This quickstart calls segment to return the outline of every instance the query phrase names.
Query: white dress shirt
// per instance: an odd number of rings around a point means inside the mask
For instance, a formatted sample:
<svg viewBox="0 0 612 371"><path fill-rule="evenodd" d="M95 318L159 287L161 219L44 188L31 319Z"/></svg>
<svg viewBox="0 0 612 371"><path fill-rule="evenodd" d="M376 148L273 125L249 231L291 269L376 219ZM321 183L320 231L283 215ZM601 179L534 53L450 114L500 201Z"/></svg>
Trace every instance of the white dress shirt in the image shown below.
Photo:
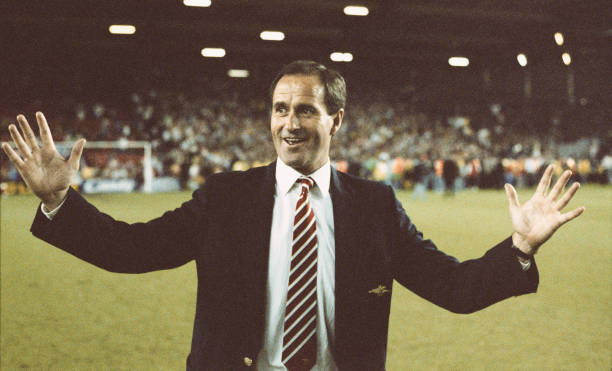
<svg viewBox="0 0 612 371"><path fill-rule="evenodd" d="M279 157L276 163L276 188L271 231L267 293L267 301L264 338L264 346L257 358L257 370L286 370L282 363L282 349L285 309L290 267L292 243L293 225L296 204L302 187L294 183L302 174L282 162ZM313 173L308 175L316 181L310 192L310 202L316 218L316 230L318 242L317 301L317 363L312 370L320 371L327 370L337 370L331 351L334 337L335 271L335 248L333 210L331 198L329 193L331 170L329 160L325 165Z"/></svg>

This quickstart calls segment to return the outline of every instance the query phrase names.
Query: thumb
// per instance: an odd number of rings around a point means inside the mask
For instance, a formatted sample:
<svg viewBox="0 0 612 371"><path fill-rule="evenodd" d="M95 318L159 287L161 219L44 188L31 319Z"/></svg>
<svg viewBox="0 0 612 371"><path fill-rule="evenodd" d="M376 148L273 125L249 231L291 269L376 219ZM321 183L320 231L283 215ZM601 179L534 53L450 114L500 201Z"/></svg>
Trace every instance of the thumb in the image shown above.
<svg viewBox="0 0 612 371"><path fill-rule="evenodd" d="M86 140L83 138L76 142L72 149L70 156L68 160L69 164L76 172L79 168L80 160Z"/></svg>
<svg viewBox="0 0 612 371"><path fill-rule="evenodd" d="M506 196L507 196L510 207L519 207L520 205L517 194L514 188L511 184L506 183L504 187L506 192Z"/></svg>

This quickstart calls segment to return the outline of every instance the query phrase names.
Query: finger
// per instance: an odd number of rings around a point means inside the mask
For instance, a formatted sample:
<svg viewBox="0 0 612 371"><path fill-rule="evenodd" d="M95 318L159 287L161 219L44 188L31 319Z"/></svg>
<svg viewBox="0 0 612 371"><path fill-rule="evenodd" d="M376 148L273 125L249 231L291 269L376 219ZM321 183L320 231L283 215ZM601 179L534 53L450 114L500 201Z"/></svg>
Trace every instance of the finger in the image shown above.
<svg viewBox="0 0 612 371"><path fill-rule="evenodd" d="M9 125L9 131L12 138L14 142L24 158L30 157L31 156L31 152L29 148L23 139L19 132L17 128L14 124L10 124L12 125Z"/></svg>
<svg viewBox="0 0 612 371"><path fill-rule="evenodd" d="M556 203L555 208L558 210L562 210L569 202L580 187L580 184L576 181L568 190L558 202Z"/></svg>
<svg viewBox="0 0 612 371"><path fill-rule="evenodd" d="M80 139L73 147L68 162L69 162L71 167L76 171L79 169L80 160L86 140L84 139Z"/></svg>
<svg viewBox="0 0 612 371"><path fill-rule="evenodd" d="M11 147L8 143L2 143L2 148L3 150L9 158L10 160L18 169L22 167L24 164L23 160L20 157Z"/></svg>
<svg viewBox="0 0 612 371"><path fill-rule="evenodd" d="M508 200L511 207L520 207L520 205L517 194L514 188L511 184L505 184L505 189Z"/></svg>
<svg viewBox="0 0 612 371"><path fill-rule="evenodd" d="M546 169L540 181L536 190L536 194L540 194L540 195L544 196L550 185L551 180L553 171L554 165L550 164Z"/></svg>
<svg viewBox="0 0 612 371"><path fill-rule="evenodd" d="M577 217L583 213L585 209L584 207L580 207L576 209L567 213L562 214L561 217L561 224L559 225L562 225L573 219Z"/></svg>
<svg viewBox="0 0 612 371"><path fill-rule="evenodd" d="M18 115L17 120L24 136L25 140L29 146L32 152L37 151L39 148L37 140L35 135L33 131L27 121L24 115Z"/></svg>
<svg viewBox="0 0 612 371"><path fill-rule="evenodd" d="M41 139L43 146L49 146L55 148L54 142L46 119L42 112L37 112L36 115L37 120Z"/></svg>
<svg viewBox="0 0 612 371"><path fill-rule="evenodd" d="M565 187L570 178L572 173L569 169L563 172L563 173L556 182L551 191L548 197L552 200L556 200L558 198L562 191Z"/></svg>

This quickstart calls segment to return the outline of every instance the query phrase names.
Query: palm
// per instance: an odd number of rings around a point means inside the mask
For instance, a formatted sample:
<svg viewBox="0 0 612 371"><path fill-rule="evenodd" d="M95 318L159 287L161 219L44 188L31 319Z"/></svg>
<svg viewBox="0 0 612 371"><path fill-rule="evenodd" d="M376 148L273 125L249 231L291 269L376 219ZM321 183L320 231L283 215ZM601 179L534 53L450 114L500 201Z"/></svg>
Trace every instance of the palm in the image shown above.
<svg viewBox="0 0 612 371"><path fill-rule="evenodd" d="M70 165L55 149L51 150L47 149L41 149L40 153L33 154L33 161L29 165L28 169L21 173L27 185L40 197L40 194L47 194L60 191L66 189L70 184L76 172Z"/></svg>
<svg viewBox="0 0 612 371"><path fill-rule="evenodd" d="M573 184L567 192L561 197L562 191L571 175L569 171L564 172L555 184L551 191L547 194L551 179L553 167L549 166L543 176L535 193L530 199L521 206L513 186L507 185L506 190L510 205L510 214L513 227L518 239L524 243L522 250L527 253L532 254L536 252L539 246L549 239L560 226L581 214L585 208L580 208L564 214L560 211L567 205L579 187L578 183Z"/></svg>
<svg viewBox="0 0 612 371"><path fill-rule="evenodd" d="M10 134L21 154L17 154L8 144L3 144L3 149L17 169L28 186L45 204L54 205L64 197L78 168L80 158L85 140L81 140L76 143L68 160L64 159L56 150L47 122L42 113L37 113L37 120L40 132L42 146L38 145L35 135L23 115L18 116L18 120L23 133L23 138L14 124L9 126Z"/></svg>
<svg viewBox="0 0 612 371"><path fill-rule="evenodd" d="M561 213L553 208L544 198L535 195L530 200L518 208L510 209L511 217L514 230L521 235L526 237L530 246L534 246L537 241L546 241L553 234L555 230L560 224L560 219Z"/></svg>

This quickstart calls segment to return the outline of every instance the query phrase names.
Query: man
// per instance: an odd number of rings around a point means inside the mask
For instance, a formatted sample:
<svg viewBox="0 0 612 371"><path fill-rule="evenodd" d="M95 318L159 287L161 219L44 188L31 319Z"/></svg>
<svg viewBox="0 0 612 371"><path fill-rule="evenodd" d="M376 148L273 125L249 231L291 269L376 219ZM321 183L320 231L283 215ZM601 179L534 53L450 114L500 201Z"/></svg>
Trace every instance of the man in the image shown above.
<svg viewBox="0 0 612 371"><path fill-rule="evenodd" d="M20 154L5 143L1 146L42 203L31 229L34 235L86 261L110 271L136 273L178 267L195 258L198 277L197 305L191 352L187 360L187 370L235 370L252 367L262 370L382 370L385 366L388 322L393 279L417 294L446 309L462 313L471 313L508 297L536 291L539 276L532 255L563 224L583 213L583 207L565 214L560 213L578 189L576 183L561 197L561 193L571 173L565 172L547 195L553 169L549 166L531 200L521 206L511 185L506 187L514 233L480 258L461 263L439 251L431 241L423 239L404 211L390 187L337 172L329 164L330 142L341 126L346 98L345 80L336 72L310 61L296 61L284 67L272 84L271 136L279 159L266 167L211 176L190 201L152 221L128 225L98 211L68 186L77 169L85 140L77 141L67 161L56 152L49 127L41 112L36 115L43 146L39 146L24 116L17 116L24 137L13 124L8 128Z"/></svg>

